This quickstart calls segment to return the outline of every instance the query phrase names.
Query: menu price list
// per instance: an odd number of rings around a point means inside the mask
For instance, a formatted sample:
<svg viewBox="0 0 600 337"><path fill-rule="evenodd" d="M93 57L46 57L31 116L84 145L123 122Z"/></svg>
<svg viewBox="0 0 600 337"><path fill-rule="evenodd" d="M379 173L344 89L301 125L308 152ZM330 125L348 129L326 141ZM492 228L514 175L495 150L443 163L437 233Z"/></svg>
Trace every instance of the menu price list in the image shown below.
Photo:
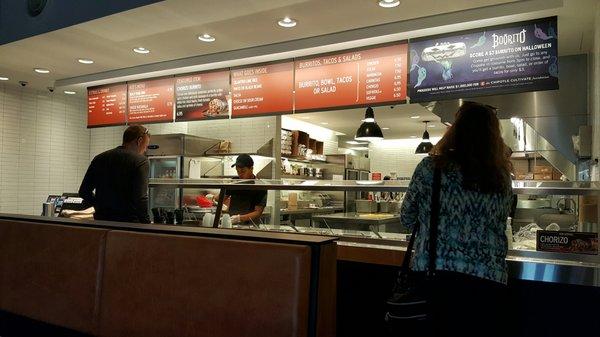
<svg viewBox="0 0 600 337"><path fill-rule="evenodd" d="M220 72L203 73L177 78L175 84L176 116L176 121L180 121L199 120L207 118L226 118L229 114L230 86L230 75L229 71L218 71Z"/></svg>
<svg viewBox="0 0 600 337"><path fill-rule="evenodd" d="M293 111L293 94L294 62L285 62L234 70L231 71L232 96L232 116L237 117L263 115L291 112Z"/></svg>
<svg viewBox="0 0 600 337"><path fill-rule="evenodd" d="M154 80L132 83L128 85L128 117L127 119L129 123L166 122L173 121L174 89L174 78L166 78L162 79Z"/></svg>
<svg viewBox="0 0 600 337"><path fill-rule="evenodd" d="M88 127L126 124L127 94L127 84L118 84L107 86L88 88Z"/></svg>
<svg viewBox="0 0 600 337"><path fill-rule="evenodd" d="M402 101L406 99L407 70L407 46L404 42L396 45L356 51L337 55L330 55L312 59L297 61L295 65L295 80L296 110L303 110L360 105L376 104Z"/></svg>

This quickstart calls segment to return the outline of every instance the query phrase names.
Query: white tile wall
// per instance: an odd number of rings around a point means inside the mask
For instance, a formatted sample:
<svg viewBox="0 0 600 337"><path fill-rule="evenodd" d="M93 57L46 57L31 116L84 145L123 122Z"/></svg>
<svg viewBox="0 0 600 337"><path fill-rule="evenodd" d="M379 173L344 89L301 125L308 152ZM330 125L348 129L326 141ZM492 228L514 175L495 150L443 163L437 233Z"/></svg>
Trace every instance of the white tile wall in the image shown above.
<svg viewBox="0 0 600 337"><path fill-rule="evenodd" d="M232 141L232 152L238 153L243 152L251 153L256 151L267 142L274 137L275 117L258 117L256 118L215 120L206 122L202 121L150 124L146 125L150 131L151 135L167 134L174 133L184 133L198 136ZM122 134L126 127L124 126L116 126L114 127L106 127L91 129L91 142L90 159L102 152L121 144L122 140Z"/></svg>
<svg viewBox="0 0 600 337"><path fill-rule="evenodd" d="M87 120L85 99L66 95L0 85L0 213L40 214L42 205L48 194L61 194L65 192L76 192L89 162L90 142L89 132L86 127Z"/></svg>
<svg viewBox="0 0 600 337"><path fill-rule="evenodd" d="M214 121L193 121L187 123L188 133L197 136L224 140L228 140L232 142L232 152L237 153L250 153L255 152L275 136L276 117L257 117L253 118L213 120Z"/></svg>
<svg viewBox="0 0 600 337"><path fill-rule="evenodd" d="M390 175L390 172L396 172L398 177L412 177L415 168L423 158L423 156L413 154L421 139L399 139L397 140L384 140L376 143L372 143L369 147L369 153L371 172L380 172L384 175ZM432 137L432 141L434 144L440 139Z"/></svg>

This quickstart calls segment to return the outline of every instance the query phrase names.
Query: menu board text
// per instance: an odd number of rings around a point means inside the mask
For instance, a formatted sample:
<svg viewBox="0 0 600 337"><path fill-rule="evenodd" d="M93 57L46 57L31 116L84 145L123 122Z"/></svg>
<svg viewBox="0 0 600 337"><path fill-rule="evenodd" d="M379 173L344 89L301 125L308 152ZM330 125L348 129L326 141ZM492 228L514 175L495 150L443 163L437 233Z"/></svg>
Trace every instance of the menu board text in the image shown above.
<svg viewBox="0 0 600 337"><path fill-rule="evenodd" d="M229 100L230 96L229 71L220 71L218 72L204 73L188 76L176 78L175 85L176 115L176 121L180 121L199 120L207 118L226 118L229 114Z"/></svg>
<svg viewBox="0 0 600 337"><path fill-rule="evenodd" d="M166 122L173 121L174 81L173 77L164 79L152 80L134 83L128 85L128 123Z"/></svg>
<svg viewBox="0 0 600 337"><path fill-rule="evenodd" d="M92 88L88 89L88 127L116 125L126 124L127 84L117 84L113 85Z"/></svg>
<svg viewBox="0 0 600 337"><path fill-rule="evenodd" d="M234 70L231 71L232 98L232 116L235 117L270 114L281 113L291 113L293 110L293 62L287 62Z"/></svg>
<svg viewBox="0 0 600 337"><path fill-rule="evenodd" d="M356 51L342 54L325 56L307 60L295 61L295 86L296 110L306 110L370 104L378 104L403 101L406 97L407 67L407 47L405 43L395 45Z"/></svg>

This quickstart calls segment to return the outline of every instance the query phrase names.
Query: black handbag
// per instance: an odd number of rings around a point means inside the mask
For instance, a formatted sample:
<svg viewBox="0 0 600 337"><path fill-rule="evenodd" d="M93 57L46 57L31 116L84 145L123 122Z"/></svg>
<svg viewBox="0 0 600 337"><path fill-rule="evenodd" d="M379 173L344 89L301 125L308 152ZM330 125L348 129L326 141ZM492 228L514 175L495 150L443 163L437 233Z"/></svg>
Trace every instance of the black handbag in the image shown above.
<svg viewBox="0 0 600 337"><path fill-rule="evenodd" d="M401 334L409 336L428 336L428 312L426 282L434 277L435 267L437 234L439 221L441 169L435 168L432 189L429 240L429 265L427 273L414 273L410 267L415 239L420 227L419 222L415 225L395 284L390 297L386 302L386 308L385 321L390 334L397 335Z"/></svg>

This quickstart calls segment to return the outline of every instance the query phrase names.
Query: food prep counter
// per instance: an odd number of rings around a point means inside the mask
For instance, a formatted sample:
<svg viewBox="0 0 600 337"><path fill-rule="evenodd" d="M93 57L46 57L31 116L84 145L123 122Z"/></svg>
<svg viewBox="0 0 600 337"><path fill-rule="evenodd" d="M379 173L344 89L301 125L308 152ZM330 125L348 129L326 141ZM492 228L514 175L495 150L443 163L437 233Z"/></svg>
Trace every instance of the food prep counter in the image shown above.
<svg viewBox="0 0 600 337"><path fill-rule="evenodd" d="M313 214L314 223L323 223L325 226L301 227L291 227L281 223L277 223L261 226L252 230L297 232L299 235L306 234L338 235L338 260L378 264L399 265L406 249L406 236L400 233L394 233L384 226L395 225L400 226L399 215L381 214L334 213L332 214ZM600 257L596 255L539 252L534 250L511 250L507 258L511 277L520 280L570 284L600 287ZM250 181L230 180L217 180L213 179L168 181L157 179L150 182L150 187L169 186L184 188L207 188L227 190L270 190L321 191L406 192L409 181L356 182L352 181L333 181L321 180L317 181L255 180ZM600 182L563 182L517 181L512 184L515 194L532 197L550 195L581 197L600 196Z"/></svg>

